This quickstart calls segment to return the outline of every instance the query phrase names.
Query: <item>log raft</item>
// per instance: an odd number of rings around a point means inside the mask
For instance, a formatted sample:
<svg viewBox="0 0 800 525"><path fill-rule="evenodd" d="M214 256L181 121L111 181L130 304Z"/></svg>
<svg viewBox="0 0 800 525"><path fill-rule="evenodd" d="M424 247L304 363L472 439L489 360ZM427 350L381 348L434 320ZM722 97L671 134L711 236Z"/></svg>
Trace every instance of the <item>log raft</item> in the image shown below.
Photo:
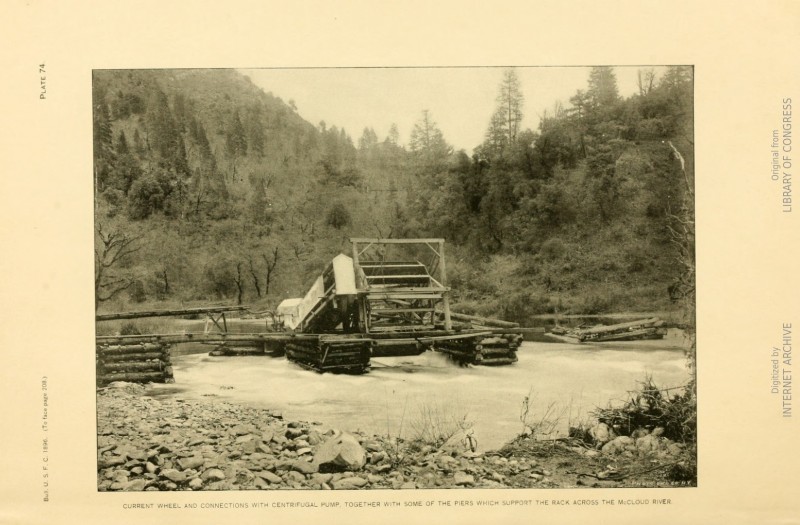
<svg viewBox="0 0 800 525"><path fill-rule="evenodd" d="M143 343L137 342L112 344L97 342L96 347L96 381L98 386L104 386L114 381L171 383L175 381L172 369L168 344L147 342Z"/></svg>

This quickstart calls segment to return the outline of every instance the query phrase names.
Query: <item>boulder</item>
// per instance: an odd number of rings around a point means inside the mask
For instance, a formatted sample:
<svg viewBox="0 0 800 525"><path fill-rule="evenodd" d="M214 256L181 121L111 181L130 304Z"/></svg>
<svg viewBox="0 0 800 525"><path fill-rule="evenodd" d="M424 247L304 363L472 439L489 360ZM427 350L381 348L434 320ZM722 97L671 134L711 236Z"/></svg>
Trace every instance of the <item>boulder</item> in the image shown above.
<svg viewBox="0 0 800 525"><path fill-rule="evenodd" d="M365 465L366 459L366 453L357 440L353 435L346 433L339 433L334 435L326 441L321 444L314 455L314 462L318 468L326 468L354 470L359 470Z"/></svg>
<svg viewBox="0 0 800 525"><path fill-rule="evenodd" d="M589 429L588 433L597 445L602 445L609 442L614 439L615 435L614 431L608 425L604 423L599 423L593 427Z"/></svg>

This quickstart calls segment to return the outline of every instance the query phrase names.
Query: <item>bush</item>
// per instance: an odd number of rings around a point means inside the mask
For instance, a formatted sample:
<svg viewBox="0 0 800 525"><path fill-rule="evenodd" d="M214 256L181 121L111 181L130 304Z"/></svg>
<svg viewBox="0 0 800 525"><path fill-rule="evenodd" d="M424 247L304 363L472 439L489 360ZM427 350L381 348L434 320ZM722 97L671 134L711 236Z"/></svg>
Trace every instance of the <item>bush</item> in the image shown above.
<svg viewBox="0 0 800 525"><path fill-rule="evenodd" d="M330 226L338 230L350 225L352 220L350 213L342 203L334 203L328 211L326 218L326 223Z"/></svg>
<svg viewBox="0 0 800 525"><path fill-rule="evenodd" d="M629 435L638 428L652 429L659 427L664 429L664 436L670 440L691 443L696 442L696 398L690 390L669 396L671 390L661 389L653 383L652 378L648 377L640 383L639 389L630 393L630 398L623 406L616 408L597 409L593 414L596 419L613 427L618 434Z"/></svg>

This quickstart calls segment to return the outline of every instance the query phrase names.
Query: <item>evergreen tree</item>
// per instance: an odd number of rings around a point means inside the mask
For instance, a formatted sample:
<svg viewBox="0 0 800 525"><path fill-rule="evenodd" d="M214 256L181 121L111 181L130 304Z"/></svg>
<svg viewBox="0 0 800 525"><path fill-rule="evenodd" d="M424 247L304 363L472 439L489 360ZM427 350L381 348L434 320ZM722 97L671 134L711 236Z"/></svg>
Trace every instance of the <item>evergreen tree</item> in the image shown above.
<svg viewBox="0 0 800 525"><path fill-rule="evenodd" d="M413 156L419 165L429 171L435 171L442 168L445 164L449 155L452 153L452 148L445 140L441 131L431 116L430 111L426 109L422 113L420 120L414 126L411 133L409 145Z"/></svg>
<svg viewBox="0 0 800 525"><path fill-rule="evenodd" d="M522 109L524 104L524 98L522 94L518 76L515 69L505 69L496 100L497 106L491 118L485 141L486 148L493 156L500 153L514 143L519 132L523 115Z"/></svg>
<svg viewBox="0 0 800 525"><path fill-rule="evenodd" d="M606 66L600 66L598 67L593 67L590 73L587 94L591 105L594 109L611 107L620 102L620 98L617 87L616 76L612 67Z"/></svg>
<svg viewBox="0 0 800 525"><path fill-rule="evenodd" d="M230 121L226 137L226 144L228 153L232 157L245 156L247 153L247 141L243 124L242 123L237 108L233 114Z"/></svg>
<svg viewBox="0 0 800 525"><path fill-rule="evenodd" d="M106 91L103 85L96 78L93 84L93 135L94 163L96 191L103 193L110 173L114 166L115 158L111 125L108 106L106 100Z"/></svg>

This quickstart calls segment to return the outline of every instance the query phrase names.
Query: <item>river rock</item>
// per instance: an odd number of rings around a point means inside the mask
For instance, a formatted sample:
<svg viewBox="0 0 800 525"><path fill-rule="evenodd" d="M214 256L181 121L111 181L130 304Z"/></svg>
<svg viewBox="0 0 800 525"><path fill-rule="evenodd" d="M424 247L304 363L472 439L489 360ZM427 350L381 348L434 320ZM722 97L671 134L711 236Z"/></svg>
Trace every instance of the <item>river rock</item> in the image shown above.
<svg viewBox="0 0 800 525"><path fill-rule="evenodd" d="M597 445L602 445L606 443L611 441L615 436L614 431L605 423L598 423L598 424L589 429L588 433L592 438Z"/></svg>
<svg viewBox="0 0 800 525"><path fill-rule="evenodd" d="M386 453L382 451L377 451L379 452L373 452L370 456L370 463L374 465L379 463L385 459L386 459L387 455Z"/></svg>
<svg viewBox="0 0 800 525"><path fill-rule="evenodd" d="M639 427L631 433L631 437L634 439L638 439L645 436L649 434L649 432L646 428Z"/></svg>
<svg viewBox="0 0 800 525"><path fill-rule="evenodd" d="M267 471L262 471L257 474L258 477L263 479L272 484L278 484L282 482L282 478L271 472Z"/></svg>
<svg viewBox="0 0 800 525"><path fill-rule="evenodd" d="M189 487L194 490L199 490L203 485L203 481L199 478L192 478L188 484Z"/></svg>
<svg viewBox="0 0 800 525"><path fill-rule="evenodd" d="M137 480L130 481L127 485L124 490L127 491L143 491L146 487L150 480L144 479L135 479Z"/></svg>
<svg viewBox="0 0 800 525"><path fill-rule="evenodd" d="M179 483L186 480L186 474L175 469L169 468L161 471L160 475L165 478L175 483Z"/></svg>
<svg viewBox="0 0 800 525"><path fill-rule="evenodd" d="M665 430L663 427L657 427L652 430L651 435L658 437L664 434Z"/></svg>
<svg viewBox="0 0 800 525"><path fill-rule="evenodd" d="M670 443L667 447L667 452L671 455L679 455L683 451L683 447L680 444L676 443Z"/></svg>
<svg viewBox="0 0 800 525"><path fill-rule="evenodd" d="M319 466L314 463L302 460L295 460L290 463L290 469L304 474L311 474L316 472L319 470Z"/></svg>
<svg viewBox="0 0 800 525"><path fill-rule="evenodd" d="M319 484L326 483L330 482L333 478L333 474L329 473L314 473L311 477L312 481Z"/></svg>
<svg viewBox="0 0 800 525"><path fill-rule="evenodd" d="M469 486L474 485L475 481L473 476L461 471L459 471L454 474L454 481L456 485L464 485Z"/></svg>
<svg viewBox="0 0 800 525"><path fill-rule="evenodd" d="M640 438L636 440L636 447L640 454L646 454L658 451L660 445L658 437L651 434Z"/></svg>
<svg viewBox="0 0 800 525"><path fill-rule="evenodd" d="M281 446L286 444L289 441L285 436L275 433L272 438L272 442L273 442Z"/></svg>
<svg viewBox="0 0 800 525"><path fill-rule="evenodd" d="M286 474L286 477L287 481L298 483L305 481L305 476L299 472L295 471L291 471Z"/></svg>
<svg viewBox="0 0 800 525"><path fill-rule="evenodd" d="M339 469L358 470L362 468L366 461L366 453L357 440L353 435L346 433L340 433L333 436L319 446L314 456L314 463L320 468L332 468Z"/></svg>
<svg viewBox="0 0 800 525"><path fill-rule="evenodd" d="M197 469L203 466L205 459L200 456L192 456L192 457L180 459L178 462L182 470L191 469Z"/></svg>
<svg viewBox="0 0 800 525"><path fill-rule="evenodd" d="M349 490L361 488L367 485L368 481L363 478L354 476L344 478L331 482L332 488L336 490Z"/></svg>
<svg viewBox="0 0 800 525"><path fill-rule="evenodd" d="M103 469L123 464L126 462L123 456L108 456L101 458L98 462L98 468Z"/></svg>
<svg viewBox="0 0 800 525"><path fill-rule="evenodd" d="M255 433L257 430L253 424L241 424L234 426L231 430L232 434L239 436Z"/></svg>
<svg viewBox="0 0 800 525"><path fill-rule="evenodd" d="M292 440L297 439L304 434L304 433L303 429L294 427L290 427L286 429L285 437L288 439Z"/></svg>
<svg viewBox="0 0 800 525"><path fill-rule="evenodd" d="M220 481L225 479L226 477L225 473L221 470L216 468L212 468L202 472L201 479L205 481Z"/></svg>
<svg viewBox="0 0 800 525"><path fill-rule="evenodd" d="M604 445L601 449L603 453L611 455L619 454L626 450L627 447L635 445L635 441L629 436L619 436L610 441Z"/></svg>
<svg viewBox="0 0 800 525"><path fill-rule="evenodd" d="M315 430L309 431L307 440L310 446L315 446L319 444L324 440L321 433Z"/></svg>

